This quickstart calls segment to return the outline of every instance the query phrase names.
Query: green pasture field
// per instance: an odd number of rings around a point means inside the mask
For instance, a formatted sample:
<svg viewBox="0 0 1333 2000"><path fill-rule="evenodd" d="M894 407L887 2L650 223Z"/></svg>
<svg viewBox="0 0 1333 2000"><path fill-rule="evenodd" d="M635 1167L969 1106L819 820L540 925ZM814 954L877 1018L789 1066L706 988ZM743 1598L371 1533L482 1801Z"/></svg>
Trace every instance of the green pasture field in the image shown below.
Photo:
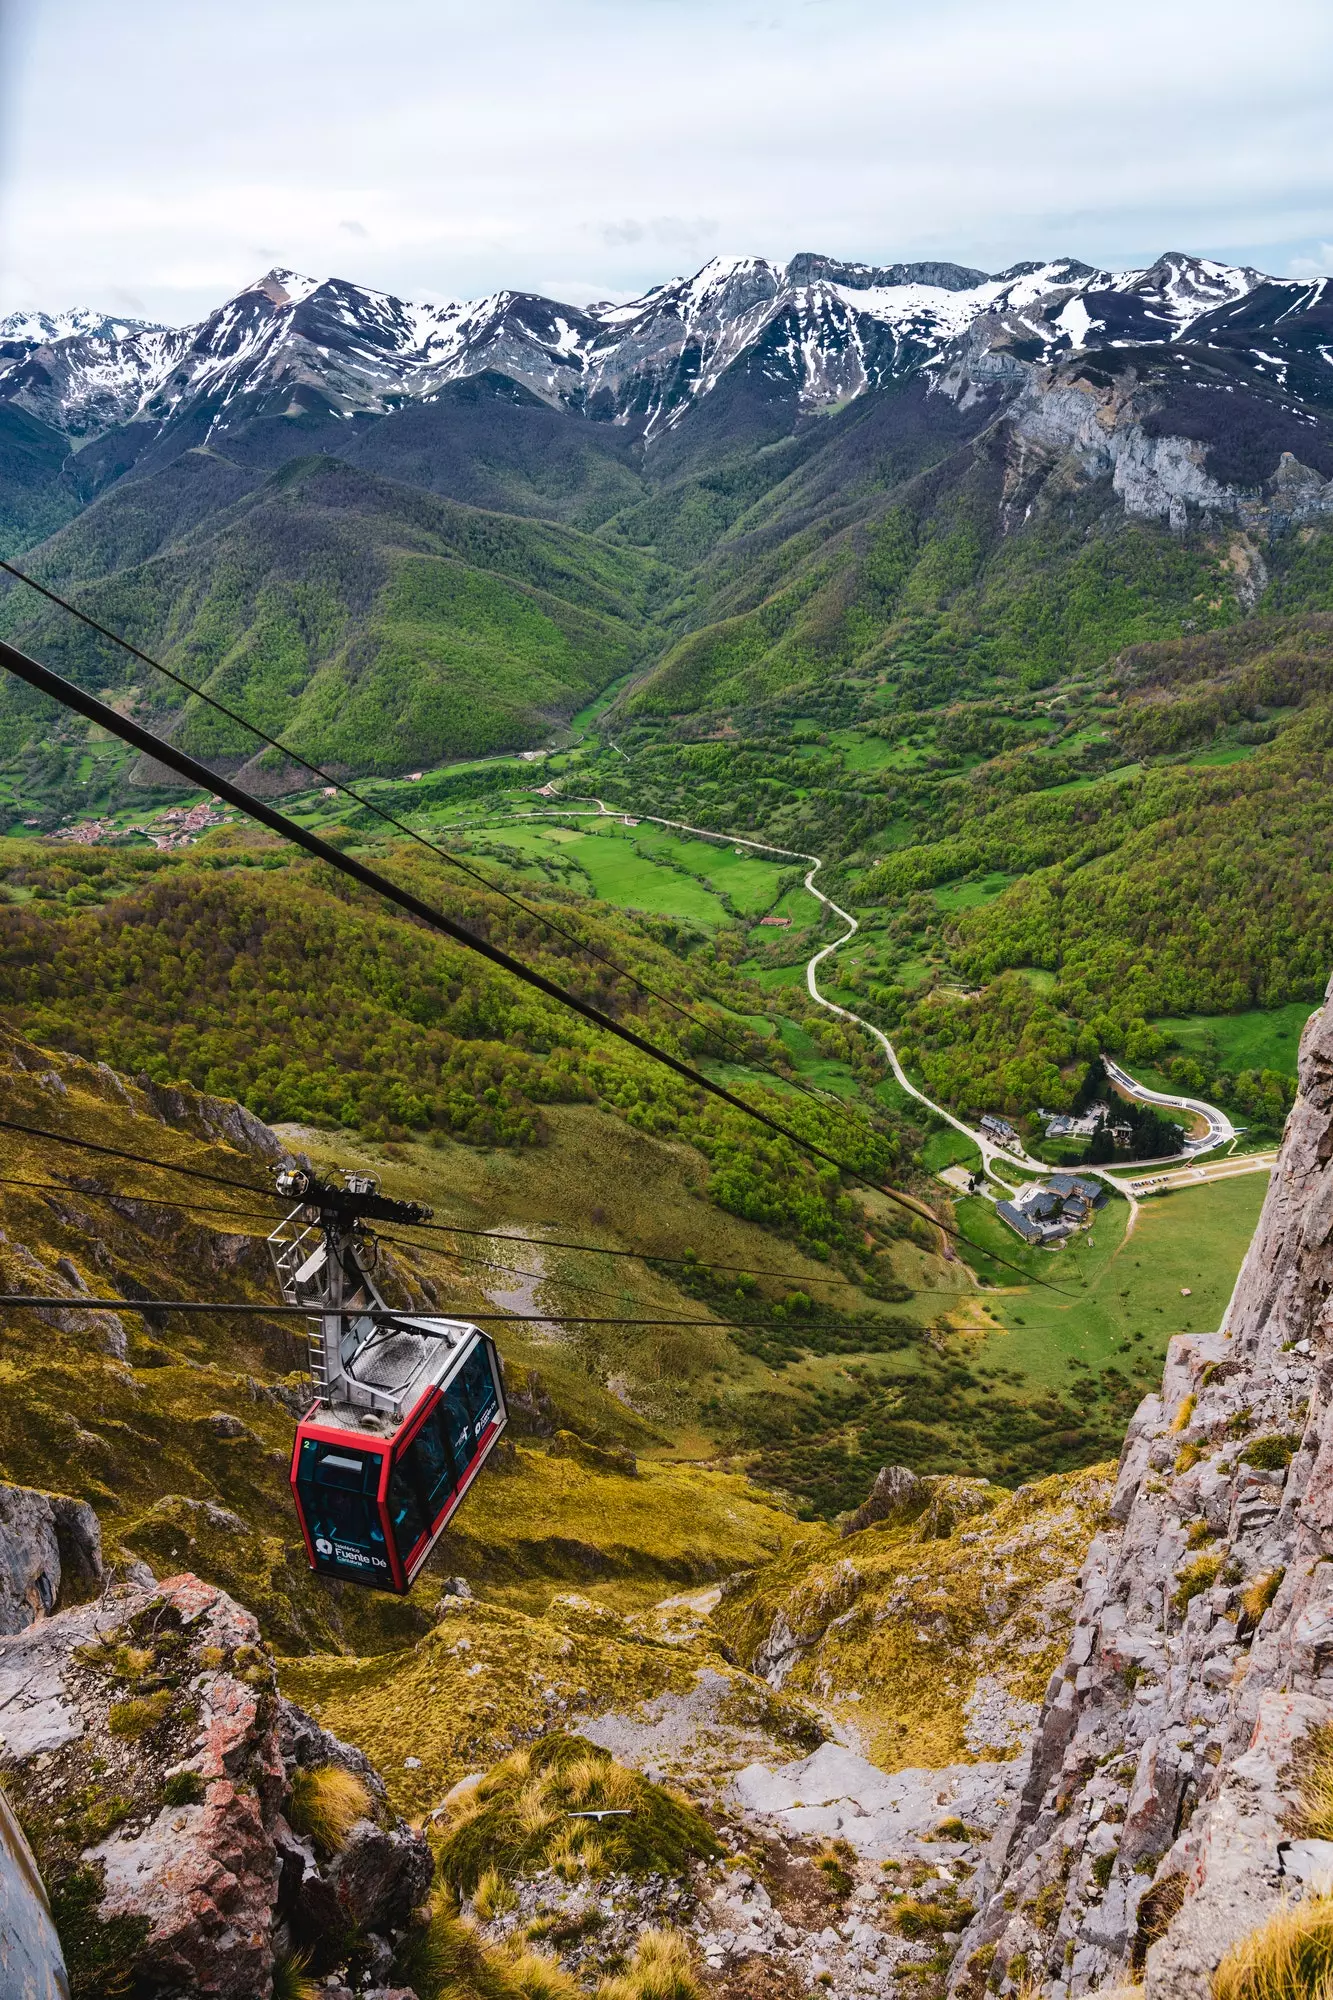
<svg viewBox="0 0 1333 2000"><path fill-rule="evenodd" d="M845 1098L855 1097L859 1091L859 1086L849 1066L838 1059L824 1056L808 1032L798 1023L783 1017L778 1020L777 1026L788 1055L804 1082Z"/></svg>
<svg viewBox="0 0 1333 2000"><path fill-rule="evenodd" d="M1035 1383L1069 1383L1072 1361L1084 1361L1094 1373L1112 1364L1146 1389L1157 1384L1167 1341L1177 1333L1215 1330L1219 1326L1267 1189L1268 1175L1257 1171L1232 1180L1190 1187L1142 1202L1134 1232L1126 1237L1129 1205L1113 1195L1089 1231L1055 1251L1031 1250L996 1217L992 1204L975 1198L957 1204L958 1227L968 1236L1060 1289L1024 1286L985 1257L965 1253L987 1283L1004 1287L985 1298L997 1327L978 1360L1018 1371Z"/></svg>
<svg viewBox="0 0 1333 2000"><path fill-rule="evenodd" d="M844 768L850 772L872 772L887 768L903 768L912 764L920 764L931 752L931 745L907 746L854 729L844 729L829 734L829 746L841 751Z"/></svg>
<svg viewBox="0 0 1333 2000"><path fill-rule="evenodd" d="M790 987L805 987L806 962L803 958L799 963L785 966L757 968L753 961L743 961L738 968L741 973L752 979L764 990L780 989Z"/></svg>
<svg viewBox="0 0 1333 2000"><path fill-rule="evenodd" d="M730 921L721 901L695 878L660 866L637 852L629 837L630 830L586 832L557 827L517 826L494 829L491 837L520 854L535 855L557 848L565 858L573 860L589 881L592 895L628 909L655 915L670 915L716 930Z"/></svg>
<svg viewBox="0 0 1333 2000"><path fill-rule="evenodd" d="M756 916L768 913L774 902L780 877L793 865L760 858L747 849L736 850L730 843L677 836L644 823L632 831L641 846L650 852L666 855L724 891L742 913Z"/></svg>
<svg viewBox="0 0 1333 2000"><path fill-rule="evenodd" d="M971 1168L980 1166L981 1156L975 1144L954 1127L946 1125L943 1129L931 1132L921 1150L921 1158L924 1165L934 1173L953 1165L963 1165Z"/></svg>
<svg viewBox="0 0 1333 2000"><path fill-rule="evenodd" d="M1000 871L992 871L980 880L961 882L934 889L933 893L936 904L946 912L975 908L997 896L1019 878Z"/></svg>
<svg viewBox="0 0 1333 2000"><path fill-rule="evenodd" d="M1300 1035L1315 1006L1312 1002L1294 1002L1277 1009L1248 1011L1232 1015L1162 1018L1151 1023L1177 1048L1189 1055L1207 1055L1213 1042L1224 1066L1233 1072L1267 1069L1294 1076Z"/></svg>
<svg viewBox="0 0 1333 2000"><path fill-rule="evenodd" d="M1207 750L1194 753L1182 760L1193 768L1226 766L1250 758L1261 746L1257 744L1228 743Z"/></svg>
<svg viewBox="0 0 1333 2000"><path fill-rule="evenodd" d="M633 677L633 673L629 672L617 678L589 703L570 717L567 727L571 733L576 734L589 730L592 724L609 708L616 697Z"/></svg>

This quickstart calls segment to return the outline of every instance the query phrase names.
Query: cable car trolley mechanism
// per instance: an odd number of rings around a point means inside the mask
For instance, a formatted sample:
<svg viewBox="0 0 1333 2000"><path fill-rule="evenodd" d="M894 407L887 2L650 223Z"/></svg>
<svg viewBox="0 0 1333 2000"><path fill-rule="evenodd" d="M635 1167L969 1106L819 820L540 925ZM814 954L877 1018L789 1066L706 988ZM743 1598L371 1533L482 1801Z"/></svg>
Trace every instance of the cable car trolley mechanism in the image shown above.
<svg viewBox="0 0 1333 2000"><path fill-rule="evenodd" d="M429 1208L384 1197L370 1175L346 1174L341 1187L298 1168L278 1175L279 1193L297 1197L297 1205L268 1241L286 1303L311 1309L310 1370L315 1400L298 1426L290 1477L310 1565L322 1575L405 1594L505 1428L507 1413L498 1354L489 1335L465 1321L387 1308L374 1279L378 1248L364 1224L376 1220L413 1224L430 1218Z"/></svg>

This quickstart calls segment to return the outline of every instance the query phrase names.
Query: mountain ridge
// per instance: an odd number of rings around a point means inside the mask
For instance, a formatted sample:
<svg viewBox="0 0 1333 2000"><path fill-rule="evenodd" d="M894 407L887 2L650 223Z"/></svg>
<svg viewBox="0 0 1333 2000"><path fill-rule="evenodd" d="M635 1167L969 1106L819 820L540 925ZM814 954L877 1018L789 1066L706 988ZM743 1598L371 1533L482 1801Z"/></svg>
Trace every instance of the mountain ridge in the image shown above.
<svg viewBox="0 0 1333 2000"><path fill-rule="evenodd" d="M994 276L949 262L863 266L803 251L784 266L753 257L715 258L690 277L668 280L628 303L578 306L507 289L477 300L420 305L337 278L314 280L276 267L197 324L173 329L110 320L84 308L61 315L13 315L0 323L0 396L75 438L94 438L116 423L144 421L163 427L204 406L211 431L231 428L242 403L248 416L286 392L289 411L312 407L315 393L342 415L435 394L443 384L496 365L546 401L656 434L712 389L737 356L779 328L773 354L784 356L805 402L823 408L886 378L937 361L939 348L985 321L1012 319L1049 353L1089 342L1162 341L1264 286L1280 289L1292 311L1310 291L1322 302L1324 282L1283 284L1251 270L1169 252L1149 267L1113 273L1070 259L1018 264Z"/></svg>

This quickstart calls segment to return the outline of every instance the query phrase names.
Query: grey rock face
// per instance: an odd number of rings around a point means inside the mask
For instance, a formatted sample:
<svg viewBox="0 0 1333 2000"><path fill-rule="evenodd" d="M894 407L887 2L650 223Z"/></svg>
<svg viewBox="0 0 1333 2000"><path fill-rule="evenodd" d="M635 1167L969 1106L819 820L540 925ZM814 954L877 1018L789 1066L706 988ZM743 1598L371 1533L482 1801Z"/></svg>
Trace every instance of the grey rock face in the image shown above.
<svg viewBox="0 0 1333 2000"><path fill-rule="evenodd" d="M842 1531L844 1536L853 1534L877 1522L894 1518L904 1518L925 1505L929 1490L909 1468L895 1465L881 1467L867 1499L843 1522Z"/></svg>
<svg viewBox="0 0 1333 2000"><path fill-rule="evenodd" d="M18 1633L55 1610L63 1594L68 1603L100 1587L103 1573L99 1524L93 1510L84 1501L27 1488L0 1485L0 1635Z"/></svg>
<svg viewBox="0 0 1333 2000"><path fill-rule="evenodd" d="M0 1990L11 2000L68 2000L69 1990L65 1965L36 1863L13 1813L0 1792Z"/></svg>
<svg viewBox="0 0 1333 2000"><path fill-rule="evenodd" d="M1022 1798L997 1833L974 1887L979 1909L953 1963L951 1992L971 1998L1017 1957L1040 1977L1042 1993L1069 1997L1141 1977L1149 2000L1206 2000L1225 1950L1269 1916L1280 1900L1326 1878L1301 1842L1288 1853L1302 1743L1312 1728L1333 1723L1333 1157L1333 1007L1326 1002L1303 1035L1299 1087L1261 1218L1221 1331L1172 1342L1160 1395L1147 1398L1129 1426L1108 1528L1095 1540L1084 1568L1072 1646L1047 1690ZM1275 1442L1246 1461L1259 1438Z"/></svg>

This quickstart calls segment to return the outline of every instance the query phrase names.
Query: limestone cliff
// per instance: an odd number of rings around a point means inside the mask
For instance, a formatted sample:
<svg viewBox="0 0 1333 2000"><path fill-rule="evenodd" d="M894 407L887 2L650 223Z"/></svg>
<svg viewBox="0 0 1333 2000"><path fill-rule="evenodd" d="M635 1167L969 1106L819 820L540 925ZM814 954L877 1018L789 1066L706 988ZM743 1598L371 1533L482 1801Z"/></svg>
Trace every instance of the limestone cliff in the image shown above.
<svg viewBox="0 0 1333 2000"><path fill-rule="evenodd" d="M1026 1785L973 1887L980 1908L953 1963L951 1993L1034 1991L1064 1997L1142 1980L1148 2000L1205 2000L1222 1955L1318 1871L1318 1843L1295 1842L1302 1741L1333 1718L1333 1101L1333 987L1302 1041L1299 1087L1258 1228L1220 1332L1173 1341L1160 1395L1145 1399L1127 1434L1108 1526L1094 1541L1084 1566L1072 1644L1046 1690Z"/></svg>

